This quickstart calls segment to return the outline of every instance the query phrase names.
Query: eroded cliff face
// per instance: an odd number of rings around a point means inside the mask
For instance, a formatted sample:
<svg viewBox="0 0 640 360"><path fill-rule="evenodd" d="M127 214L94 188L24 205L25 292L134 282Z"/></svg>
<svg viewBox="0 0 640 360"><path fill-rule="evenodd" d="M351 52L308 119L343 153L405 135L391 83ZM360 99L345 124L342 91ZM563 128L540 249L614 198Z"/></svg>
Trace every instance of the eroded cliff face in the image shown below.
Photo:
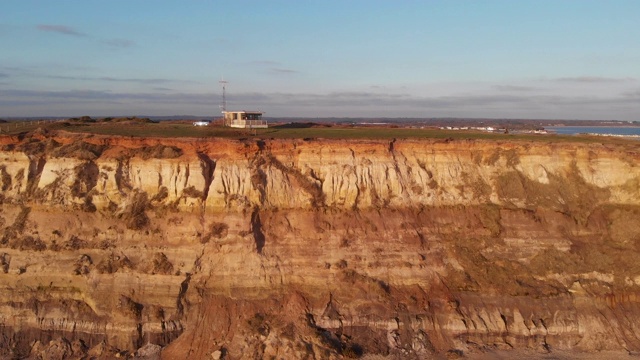
<svg viewBox="0 0 640 360"><path fill-rule="evenodd" d="M533 351L640 351L640 147L634 143L627 145L515 142L399 140L392 141L139 139L40 133L22 138L0 138L0 213L0 347L5 355L70 358L85 354L98 358L144 354L162 349L162 358L337 358L374 354L408 357L471 354L497 349L529 349Z"/></svg>

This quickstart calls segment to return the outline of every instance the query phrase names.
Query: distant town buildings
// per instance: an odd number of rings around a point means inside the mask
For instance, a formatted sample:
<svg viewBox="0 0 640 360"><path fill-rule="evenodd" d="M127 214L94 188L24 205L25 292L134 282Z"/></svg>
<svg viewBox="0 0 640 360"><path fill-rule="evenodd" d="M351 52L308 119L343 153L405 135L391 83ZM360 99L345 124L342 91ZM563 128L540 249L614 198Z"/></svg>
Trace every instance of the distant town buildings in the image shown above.
<svg viewBox="0 0 640 360"><path fill-rule="evenodd" d="M477 131L496 132L502 133L513 132L519 133L540 134L547 134L547 131L543 129L531 130L507 130L507 128L498 128L489 126L485 127L480 127L464 126L460 127L452 126L442 126L438 129L445 130L473 130Z"/></svg>

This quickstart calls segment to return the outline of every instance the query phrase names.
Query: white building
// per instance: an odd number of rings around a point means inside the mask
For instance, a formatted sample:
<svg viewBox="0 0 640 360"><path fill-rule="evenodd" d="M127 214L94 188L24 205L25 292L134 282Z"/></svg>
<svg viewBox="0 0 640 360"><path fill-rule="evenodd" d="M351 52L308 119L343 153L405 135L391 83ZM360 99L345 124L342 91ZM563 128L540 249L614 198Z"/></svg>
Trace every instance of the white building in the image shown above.
<svg viewBox="0 0 640 360"><path fill-rule="evenodd" d="M225 126L236 128L256 129L259 128L268 128L267 121L262 119L263 112L253 111L223 111L224 123Z"/></svg>

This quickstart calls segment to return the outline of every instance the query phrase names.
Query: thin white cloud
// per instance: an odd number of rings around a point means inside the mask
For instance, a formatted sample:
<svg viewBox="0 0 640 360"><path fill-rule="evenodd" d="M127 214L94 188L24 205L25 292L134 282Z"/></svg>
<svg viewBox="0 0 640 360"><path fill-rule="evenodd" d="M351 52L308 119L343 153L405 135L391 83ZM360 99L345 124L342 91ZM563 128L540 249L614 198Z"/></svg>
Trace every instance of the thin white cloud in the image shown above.
<svg viewBox="0 0 640 360"><path fill-rule="evenodd" d="M638 80L632 77L620 78L609 77L587 76L582 76L580 77L565 77L554 79L554 81L561 82L587 83L611 83L630 82L634 82Z"/></svg>
<svg viewBox="0 0 640 360"><path fill-rule="evenodd" d="M405 117L464 117L487 118L545 118L594 120L599 119L637 120L640 113L640 89L613 96L565 95L540 95L523 92L445 96L418 96L410 94L387 93L366 91L319 93L235 93L228 103L231 108L243 107L263 110L274 116L280 116ZM45 112L55 108L59 112L77 109L97 109L104 111L143 113L158 115L173 115L177 111L184 114L217 114L217 100L221 95L216 93L182 93L166 88L152 87L149 92L139 93L84 90L62 91L33 91L13 89L0 90L0 104L6 111L25 116L51 115L46 113L32 114L39 109Z"/></svg>
<svg viewBox="0 0 640 360"><path fill-rule="evenodd" d="M66 80L79 81L94 81L117 82L124 82L146 84L156 84L179 83L196 83L192 81L171 79L165 78L127 78L105 77L72 76L56 75L44 75L40 77L52 79Z"/></svg>
<svg viewBox="0 0 640 360"><path fill-rule="evenodd" d="M60 34L69 36L84 37L89 37L89 35L85 33L79 31L72 27L65 25L39 24L41 25L37 25L37 29L44 32L48 32ZM127 39L119 38L114 38L110 39L95 39L93 40L110 47L119 48L127 48L135 46L135 42L131 40Z"/></svg>
<svg viewBox="0 0 640 360"><path fill-rule="evenodd" d="M213 95L209 94L195 94L173 93L169 94L147 93L121 93L108 91L84 90L54 91L46 91L26 90L10 89L8 90L0 90L0 104L10 104L14 100L27 100L34 103L47 104L55 103L62 100L72 103L76 103L86 101L99 102L103 101L129 103L133 102L162 103L174 103L201 104L210 103Z"/></svg>
<svg viewBox="0 0 640 360"><path fill-rule="evenodd" d="M87 35L80 32L69 26L61 25L39 24L41 25L37 25L37 29L41 31L47 32L51 32L66 35L83 37Z"/></svg>
<svg viewBox="0 0 640 360"><path fill-rule="evenodd" d="M239 93L234 95L234 103L254 103L267 106L271 104L277 104L339 106L368 106L372 108L392 106L396 108L422 106L426 108L447 108L454 109L458 107L488 107L497 105L512 106L552 104L566 106L574 106L606 104L634 104L635 99L629 98L639 95L640 91L635 93L620 97L600 98L581 96L529 96L507 95L479 95L457 96L427 97L416 97L406 94L383 94L368 92L334 92L326 94L260 93ZM146 93L122 93L106 91L84 90L56 91L13 90L0 90L0 94L4 97L20 97L34 99L85 99L96 100L105 99L118 100L135 99L145 101L164 101L213 104L216 95L208 93L172 93L168 94Z"/></svg>
<svg viewBox="0 0 640 360"><path fill-rule="evenodd" d="M139 78L125 78L103 77L99 77L97 78L89 78L86 80L99 80L111 82L130 82L146 84L154 84L177 83L187 83L191 81L179 80L163 78L153 78L149 79Z"/></svg>
<svg viewBox="0 0 640 360"><path fill-rule="evenodd" d="M123 48L127 48L135 46L135 42L131 40L118 38L117 39L113 39L103 40L102 43L112 47Z"/></svg>
<svg viewBox="0 0 640 360"><path fill-rule="evenodd" d="M508 92L527 92L537 90L537 88L529 86L509 85L496 85L492 88L499 91Z"/></svg>
<svg viewBox="0 0 640 360"><path fill-rule="evenodd" d="M276 61L268 60L255 60L257 61L252 61L245 63L248 65L257 66L270 67L277 66L281 66L281 63Z"/></svg>
<svg viewBox="0 0 640 360"><path fill-rule="evenodd" d="M640 104L636 97L551 96L510 94L427 97L417 97L404 94L383 94L367 92L336 92L327 94L237 94L234 99L239 103L254 104L255 107L277 109L281 111L296 111L311 116L323 116L328 114L334 116L353 116L358 113L364 116L386 116L393 117L416 116L454 116L517 118L555 118L578 119L633 119L635 113L640 113ZM618 112L611 111L618 108Z"/></svg>
<svg viewBox="0 0 640 360"><path fill-rule="evenodd" d="M299 73L299 71L292 69L284 67L282 63L280 62L269 60L257 60L255 61L251 61L246 63L246 65L259 68L268 71L269 73L278 75L285 74L292 74Z"/></svg>
<svg viewBox="0 0 640 360"><path fill-rule="evenodd" d="M625 92L624 91L623 96L639 99L640 101L640 89L637 89L637 90Z"/></svg>
<svg viewBox="0 0 640 360"><path fill-rule="evenodd" d="M273 73L280 74L293 74L298 73L298 71L290 69L280 68L272 68L269 70Z"/></svg>

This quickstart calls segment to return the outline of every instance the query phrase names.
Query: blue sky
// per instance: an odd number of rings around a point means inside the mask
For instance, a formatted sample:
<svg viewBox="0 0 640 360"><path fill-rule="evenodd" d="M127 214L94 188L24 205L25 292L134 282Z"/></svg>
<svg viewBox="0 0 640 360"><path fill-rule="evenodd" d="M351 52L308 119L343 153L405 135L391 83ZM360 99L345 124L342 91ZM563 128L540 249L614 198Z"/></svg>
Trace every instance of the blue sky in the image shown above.
<svg viewBox="0 0 640 360"><path fill-rule="evenodd" d="M640 1L603 0L415 1L406 0L244 1L210 1L126 0L94 1L4 0L0 6L0 117L25 116L219 115L221 100L220 78L227 80L227 109L263 110L271 117L460 117L640 120Z"/></svg>

